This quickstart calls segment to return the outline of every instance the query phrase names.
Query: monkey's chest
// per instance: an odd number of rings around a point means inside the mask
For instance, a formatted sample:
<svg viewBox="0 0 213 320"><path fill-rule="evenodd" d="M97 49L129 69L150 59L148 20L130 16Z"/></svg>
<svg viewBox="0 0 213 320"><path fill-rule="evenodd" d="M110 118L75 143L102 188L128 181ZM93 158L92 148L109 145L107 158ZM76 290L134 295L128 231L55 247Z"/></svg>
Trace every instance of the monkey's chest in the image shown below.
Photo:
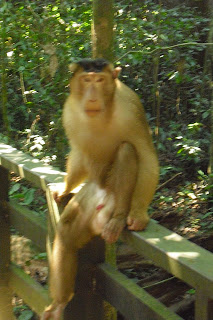
<svg viewBox="0 0 213 320"><path fill-rule="evenodd" d="M81 134L76 142L81 151L81 152L86 169L87 168L88 172L96 174L97 173L104 170L113 160L116 151L121 143L120 135L116 134L116 132L107 132L107 134L100 132L95 134L87 131L88 132L84 135Z"/></svg>
<svg viewBox="0 0 213 320"><path fill-rule="evenodd" d="M117 138L119 137L109 136L108 137L102 136L94 136L90 137L86 137L83 142L81 139L81 142L80 147L85 156L89 158L93 159L96 161L107 161L107 159L111 159L115 151L118 147L120 143L120 139Z"/></svg>

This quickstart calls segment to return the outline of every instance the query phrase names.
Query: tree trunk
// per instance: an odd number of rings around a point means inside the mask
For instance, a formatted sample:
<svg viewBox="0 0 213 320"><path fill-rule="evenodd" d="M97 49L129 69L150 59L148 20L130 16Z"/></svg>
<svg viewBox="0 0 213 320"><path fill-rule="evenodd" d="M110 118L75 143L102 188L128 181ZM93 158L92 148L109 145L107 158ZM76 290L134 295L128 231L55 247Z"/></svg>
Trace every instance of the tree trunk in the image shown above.
<svg viewBox="0 0 213 320"><path fill-rule="evenodd" d="M6 82L7 82L6 63L7 59L6 52L6 15L7 5L6 1L4 1L2 11L3 19L1 31L1 35L0 36L2 40L1 43L1 84L2 90L1 94L2 106L2 113L3 125L5 132L9 138L10 134L10 127L8 119L8 112L7 108L8 98Z"/></svg>
<svg viewBox="0 0 213 320"><path fill-rule="evenodd" d="M92 44L93 58L105 58L111 62L114 60L113 41L113 18L114 14L113 9L113 0L102 1L100 0L93 0L93 14L92 37Z"/></svg>
<svg viewBox="0 0 213 320"><path fill-rule="evenodd" d="M213 195L213 45L209 45L206 50L205 63L205 70L209 77L209 105L211 112L210 111L211 121L211 135L210 154L209 168L210 180L210 184L212 187L210 190L212 197ZM209 11L210 19L211 17L210 28L208 38L208 43L213 43L213 1L209 0L208 3Z"/></svg>

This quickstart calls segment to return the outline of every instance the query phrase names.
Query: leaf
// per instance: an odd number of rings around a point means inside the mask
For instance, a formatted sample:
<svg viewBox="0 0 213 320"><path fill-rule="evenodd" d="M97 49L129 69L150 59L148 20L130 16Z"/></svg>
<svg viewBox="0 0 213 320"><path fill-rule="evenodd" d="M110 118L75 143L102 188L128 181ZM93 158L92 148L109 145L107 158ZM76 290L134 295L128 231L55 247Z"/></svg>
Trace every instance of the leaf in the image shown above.
<svg viewBox="0 0 213 320"><path fill-rule="evenodd" d="M25 197L23 203L24 205L28 205L31 204L34 199L34 197L35 189L30 189L25 195Z"/></svg>
<svg viewBox="0 0 213 320"><path fill-rule="evenodd" d="M25 69L25 67L23 66L21 66L17 69L20 71L24 71Z"/></svg>
<svg viewBox="0 0 213 320"><path fill-rule="evenodd" d="M9 195L11 195L19 190L21 185L19 183L15 183L11 188L9 192Z"/></svg>
<svg viewBox="0 0 213 320"><path fill-rule="evenodd" d="M47 258L47 254L45 251L44 253L40 253L33 258L36 260L46 260Z"/></svg>
<svg viewBox="0 0 213 320"><path fill-rule="evenodd" d="M201 219L204 219L210 216L211 215L213 215L213 212L211 211L209 212L208 212L201 217Z"/></svg>
<svg viewBox="0 0 213 320"><path fill-rule="evenodd" d="M186 292L189 294L194 295L196 291L194 290L196 289L191 288L193 289L190 289Z"/></svg>
<svg viewBox="0 0 213 320"><path fill-rule="evenodd" d="M30 320L33 316L33 312L30 310L27 310L23 311L21 315L20 315L18 319L21 320Z"/></svg>

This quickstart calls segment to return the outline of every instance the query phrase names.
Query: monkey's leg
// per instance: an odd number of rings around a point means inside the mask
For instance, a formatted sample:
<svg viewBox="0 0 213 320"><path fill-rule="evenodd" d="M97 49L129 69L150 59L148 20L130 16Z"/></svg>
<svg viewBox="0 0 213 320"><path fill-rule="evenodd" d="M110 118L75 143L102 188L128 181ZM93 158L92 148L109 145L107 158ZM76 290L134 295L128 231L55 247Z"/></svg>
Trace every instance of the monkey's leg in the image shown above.
<svg viewBox="0 0 213 320"><path fill-rule="evenodd" d="M62 202L63 198L67 196L70 192L86 179L87 175L87 173L82 162L82 156L77 152L73 149L70 153L67 160L67 175L65 179L65 188L62 193L57 192L54 194L54 198L57 203Z"/></svg>
<svg viewBox="0 0 213 320"><path fill-rule="evenodd" d="M132 199L131 208L130 212L127 219L128 229L137 231L142 230L146 227L149 221L149 217L147 213L148 207L152 200L153 196L155 192L158 181L159 171L157 158L154 153L149 152L150 156L146 158L139 154L139 164L137 180Z"/></svg>
<svg viewBox="0 0 213 320"><path fill-rule="evenodd" d="M50 294L53 300L52 304L46 309L43 315L43 320L50 319L57 320L61 319L61 316L66 305L72 298L74 294L75 282L78 260L77 251L78 253L78 248L75 242L75 234L73 230L78 219L79 211L78 206L69 201L62 214L59 222L57 227L57 231L54 242L51 260L50 265Z"/></svg>
<svg viewBox="0 0 213 320"><path fill-rule="evenodd" d="M75 281L77 269L77 251L70 248L66 246L60 236L56 235L53 248L51 265L50 270L50 291L53 302L45 311L42 320L50 319L55 320L60 320L64 309L66 305L72 298L74 294Z"/></svg>
<svg viewBox="0 0 213 320"><path fill-rule="evenodd" d="M105 240L110 243L117 241L119 236L126 224L126 219L130 209L131 201L136 182L138 167L138 160L136 152L134 147L129 143L125 142L120 145L116 154L106 182L106 188L113 191L115 199L115 209L112 217L103 230L102 235Z"/></svg>
<svg viewBox="0 0 213 320"><path fill-rule="evenodd" d="M50 277L50 287L51 297L53 298L53 302L45 311L42 320L50 319L55 320L60 320L64 309L66 305L72 298L74 294L74 290L76 274L77 266L77 252L65 247L60 238L56 237L54 244L51 266Z"/></svg>

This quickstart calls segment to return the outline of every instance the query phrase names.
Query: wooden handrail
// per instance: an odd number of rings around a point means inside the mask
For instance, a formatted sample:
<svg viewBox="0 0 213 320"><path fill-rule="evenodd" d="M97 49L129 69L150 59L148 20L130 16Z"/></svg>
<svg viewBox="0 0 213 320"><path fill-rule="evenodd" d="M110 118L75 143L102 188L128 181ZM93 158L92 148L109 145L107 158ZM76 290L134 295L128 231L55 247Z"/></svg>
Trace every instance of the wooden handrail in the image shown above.
<svg viewBox="0 0 213 320"><path fill-rule="evenodd" d="M213 320L213 254L156 223L155 221L151 221L145 231L141 232L131 232L126 230L122 233L121 240L127 243L134 248L136 252L150 259L156 264L169 272L196 289L195 320ZM173 313L146 292L113 268L103 263L91 268L93 272L90 276L94 278L90 283L96 283L94 290L104 299L106 299L120 311L128 319L135 320L142 313L141 319L163 320L181 319L179 316ZM18 174L33 183L47 192L49 208L54 220L57 213L51 199L51 192L49 184L55 184L63 182L65 173L51 166L47 166L41 163L37 160L10 146L0 143L0 173L2 179L6 179L7 175L5 168ZM43 251L45 247L45 238L47 234L47 230L40 218L33 215L33 212L11 201L8 208L12 225L27 237L31 239ZM35 299L41 294L38 303L34 303L29 299L30 306L40 314L43 307L49 301L46 291L32 279L27 276L12 264L9 271L10 277L9 285L21 296L26 300L28 292L33 289ZM8 223L5 219L7 215L5 207L7 196L2 187L2 194L1 199L3 206L0 210L0 227L3 226L8 230ZM123 300L130 299L134 311L133 315ZM3 269L0 272L2 274L6 273L5 263L7 263L8 256L1 265ZM6 230L5 242L9 241ZM7 248L9 244L3 244L4 248ZM2 285L5 291L5 280ZM104 258L94 260L97 262Z"/></svg>

